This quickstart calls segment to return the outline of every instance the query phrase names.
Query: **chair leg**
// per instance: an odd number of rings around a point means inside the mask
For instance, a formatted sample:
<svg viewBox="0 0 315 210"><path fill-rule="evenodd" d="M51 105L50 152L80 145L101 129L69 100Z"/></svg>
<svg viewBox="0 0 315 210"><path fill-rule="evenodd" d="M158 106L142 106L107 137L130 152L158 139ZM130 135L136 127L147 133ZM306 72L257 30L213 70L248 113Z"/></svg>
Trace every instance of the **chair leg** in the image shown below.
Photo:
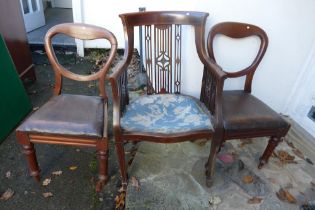
<svg viewBox="0 0 315 210"><path fill-rule="evenodd" d="M26 133L17 131L16 134L16 136L20 144L22 144L23 150L23 152L21 153L25 154L29 166L30 172L30 176L32 176L36 179L35 180L39 182L40 180L40 175L39 177L40 171L36 156L36 152L34 148L34 144L30 142L30 140L27 134Z"/></svg>
<svg viewBox="0 0 315 210"><path fill-rule="evenodd" d="M207 187L211 187L213 183L215 168L216 156L220 148L221 144L221 143L214 140L212 140L211 145L211 147L209 157L206 166L206 185Z"/></svg>
<svg viewBox="0 0 315 210"><path fill-rule="evenodd" d="M284 138L280 137L271 136L269 140L268 144L263 154L260 158L260 161L258 167L260 169L267 163L269 158L276 147L283 139Z"/></svg>
<svg viewBox="0 0 315 210"><path fill-rule="evenodd" d="M100 192L108 180L108 141L109 140L105 139L101 141L100 142L97 146L98 159L99 163L99 179L96 185L96 192Z"/></svg>
<svg viewBox="0 0 315 210"><path fill-rule="evenodd" d="M115 147L116 145L116 150L119 162L121 176L122 182L122 186L125 191L127 188L127 176L126 169L125 158L124 145L122 141L117 141Z"/></svg>

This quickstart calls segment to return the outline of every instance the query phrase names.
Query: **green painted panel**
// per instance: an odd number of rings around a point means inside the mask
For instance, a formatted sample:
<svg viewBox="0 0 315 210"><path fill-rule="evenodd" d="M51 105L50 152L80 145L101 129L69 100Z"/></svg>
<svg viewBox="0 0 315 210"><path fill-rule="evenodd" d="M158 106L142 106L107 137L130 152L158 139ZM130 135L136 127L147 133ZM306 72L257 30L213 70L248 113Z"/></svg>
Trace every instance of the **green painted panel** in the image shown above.
<svg viewBox="0 0 315 210"><path fill-rule="evenodd" d="M31 105L26 92L22 83L15 68L15 67L5 43L3 38L0 34L0 144L29 112L31 109Z"/></svg>

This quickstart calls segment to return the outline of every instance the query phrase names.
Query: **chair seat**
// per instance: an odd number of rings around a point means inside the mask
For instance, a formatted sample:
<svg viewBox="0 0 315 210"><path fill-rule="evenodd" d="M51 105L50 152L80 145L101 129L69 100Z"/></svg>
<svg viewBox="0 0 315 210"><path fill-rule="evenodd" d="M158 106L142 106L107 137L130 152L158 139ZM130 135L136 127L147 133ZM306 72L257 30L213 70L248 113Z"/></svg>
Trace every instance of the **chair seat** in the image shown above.
<svg viewBox="0 0 315 210"><path fill-rule="evenodd" d="M103 99L97 96L92 96L72 95L62 94L52 98L38 110L34 113L24 122L19 126L17 130L22 131L42 133L53 134L82 136L103 137L104 117L104 104Z"/></svg>
<svg viewBox="0 0 315 210"><path fill-rule="evenodd" d="M268 130L270 129L275 130L286 129L290 126L279 114L274 111L261 101L249 93L245 93L245 92L241 90L239 91L223 91L223 119L224 127L227 133L232 132L246 132L262 130Z"/></svg>
<svg viewBox="0 0 315 210"><path fill-rule="evenodd" d="M204 130L213 130L209 114L205 106L196 99L189 96L173 94L159 94L155 95L146 95L139 97L128 105L121 119L121 126L124 131L133 132L156 133L161 133L165 134Z"/></svg>

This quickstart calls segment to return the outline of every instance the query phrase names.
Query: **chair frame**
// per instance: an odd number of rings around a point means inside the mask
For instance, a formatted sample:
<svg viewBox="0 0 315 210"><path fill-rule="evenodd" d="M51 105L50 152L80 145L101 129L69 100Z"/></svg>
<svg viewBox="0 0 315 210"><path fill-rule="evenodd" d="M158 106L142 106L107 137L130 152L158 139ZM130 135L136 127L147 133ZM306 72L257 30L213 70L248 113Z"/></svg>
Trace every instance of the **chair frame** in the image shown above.
<svg viewBox="0 0 315 210"><path fill-rule="evenodd" d="M40 171L38 164L34 147L34 143L58 144L61 145L80 146L96 148L99 161L99 180L96 185L96 191L100 191L107 181L108 177L107 171L108 165L108 136L107 129L108 125L107 118L107 104L108 98L105 89L105 77L116 54L117 46L117 42L115 36L109 31L103 28L86 24L80 24L67 23L63 24L60 24L53 27L48 31L45 37L45 48L47 55L55 74L55 84L53 94L55 96L61 94L62 82L62 76L77 81L88 81L99 80L99 93L104 102L104 124L103 137L101 138L81 136L71 135L65 135L49 134L34 132L16 131L16 134L18 141L23 147L23 152L26 156L27 161L30 169L30 175L34 177L36 181L40 181ZM52 44L52 37L57 34L64 34L79 39L84 40L105 39L110 42L111 46L109 57L105 65L97 72L91 75L81 75L73 73L61 66L58 61L54 52Z"/></svg>
<svg viewBox="0 0 315 210"><path fill-rule="evenodd" d="M113 127L117 154L119 162L123 188L126 189L127 183L127 177L124 150L124 145L125 141L146 141L160 143L172 143L198 139L203 138L209 139L213 137L218 140L221 134L217 132L222 124L221 110L221 106L216 106L216 111L212 112L213 116L211 119L214 129L214 133L208 130L169 134L137 132L127 132L122 130L120 126L120 118L126 106L129 102L129 99L127 87L127 68L130 63L132 57L134 46L134 27L138 26L155 25L171 25L175 24L186 25L191 25L194 29L196 50L201 61L207 68L210 74L213 75L218 84L223 84L223 80L225 73L215 64L211 62L206 52L204 39L205 29L205 23L209 13L184 11L155 11L153 12L129 13L120 15L124 27L125 41L125 50L123 59L110 76L109 78L112 86L113 96ZM221 92L215 92L215 97L217 98ZM215 104L220 103L220 98L218 98ZM162 94L166 91L162 91L156 94ZM210 177L210 174L207 174L207 181ZM150 94L150 88L148 88L148 94Z"/></svg>
<svg viewBox="0 0 315 210"><path fill-rule="evenodd" d="M265 53L268 45L268 37L264 30L254 25L244 23L232 22L225 22L214 25L208 34L207 45L208 51L211 61L217 65L215 59L214 53L212 48L214 39L216 35L221 34L231 38L244 38L252 36L258 36L261 42L257 55L251 64L246 68L236 72L227 72L222 70L224 76L221 85L217 86L217 88L220 88L218 96L220 100L219 106L222 106L221 100L222 102L223 84L225 79L230 78L235 78L239 77L246 76L244 87L244 93L251 93L253 76ZM225 131L221 120L220 123L220 137L211 146L211 153L208 164L206 166L207 170L211 177L213 183L213 178L216 154L220 151L221 147L225 141L229 140L238 139L248 138L263 137L269 136L270 138L267 146L263 154L260 158L258 166L260 170L268 161L268 160L276 146L283 140L283 138L287 133L291 126L283 129L273 129L257 130L249 132L229 132ZM202 89L206 89L210 85L205 82ZM201 97L205 102L208 99L202 95Z"/></svg>

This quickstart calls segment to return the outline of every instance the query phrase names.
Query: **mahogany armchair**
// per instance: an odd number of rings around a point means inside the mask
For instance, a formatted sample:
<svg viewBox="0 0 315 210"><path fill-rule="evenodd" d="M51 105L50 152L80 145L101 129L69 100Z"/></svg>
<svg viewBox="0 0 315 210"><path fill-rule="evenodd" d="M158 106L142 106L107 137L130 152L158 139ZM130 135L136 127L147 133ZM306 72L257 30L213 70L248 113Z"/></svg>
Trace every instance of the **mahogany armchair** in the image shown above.
<svg viewBox="0 0 315 210"><path fill-rule="evenodd" d="M39 169L33 143L59 144L64 145L93 147L97 150L99 162L99 180L95 188L98 192L107 181L108 151L107 122L107 97L105 89L105 77L115 56L117 48L117 42L115 36L109 31L103 28L85 24L78 24L68 23L54 26L47 33L45 39L45 46L46 52L55 74L55 86L52 98L35 112L28 117L16 130L16 135L19 142L23 147L23 152L26 156L32 176L40 182ZM85 40L102 39L108 40L111 46L109 57L104 66L96 73L89 75L81 75L71 72L59 64L52 46L52 39L55 35L61 33L79 39ZM90 81L97 80L99 84L99 96L72 95L68 94L61 94L62 82L63 77L78 81Z"/></svg>
<svg viewBox="0 0 315 210"><path fill-rule="evenodd" d="M207 68L215 80L222 80L224 73L217 66L210 62L206 52L204 37L205 23L209 13L198 12L178 11L167 11L159 12L151 12L129 13L120 15L124 29L126 43L124 57L122 61L110 76L113 94L113 126L116 146L116 150L119 162L122 180L122 185L125 189L127 185L126 162L125 164L124 142L129 141L147 141L159 143L172 143L198 139L202 138L211 139L212 136L216 137L215 129L218 125L220 117L219 112L210 112L201 101L191 96L181 94L181 88L182 60L186 58L181 57L183 50L196 50L201 61ZM144 64L148 78L147 85L147 94L130 101L127 86L127 70L132 57L134 46L134 28L138 26L144 26ZM182 49L182 39L184 35L182 28L183 25L191 26L194 30L195 38L195 49ZM197 71L199 69L193 69L188 72ZM208 97L217 97L215 94Z"/></svg>
<svg viewBox="0 0 315 210"><path fill-rule="evenodd" d="M216 35L221 34L231 38L243 38L251 36L258 36L261 42L258 53L251 65L244 69L236 72L231 72L221 71L224 75L224 79L246 76L244 90L235 90L223 91L223 83L218 86L215 80L209 78L207 67L205 65L201 96L201 100L212 109L213 104L209 91L213 85L221 88L216 90L218 91L217 104L221 109L222 120L219 124L220 133L219 138L214 140L211 149L210 157L206 166L210 182L207 184L211 185L213 177L216 153L217 154L225 140L260 137L270 137L269 143L260 159L258 166L259 169L267 162L274 149L287 133L291 125L283 119L279 114L274 111L267 105L251 94L251 87L254 74L266 51L268 44L268 38L266 33L260 28L256 26L244 23L228 22L224 22L216 25L209 32L207 45L210 58L214 63L216 62L213 47L213 42Z"/></svg>

